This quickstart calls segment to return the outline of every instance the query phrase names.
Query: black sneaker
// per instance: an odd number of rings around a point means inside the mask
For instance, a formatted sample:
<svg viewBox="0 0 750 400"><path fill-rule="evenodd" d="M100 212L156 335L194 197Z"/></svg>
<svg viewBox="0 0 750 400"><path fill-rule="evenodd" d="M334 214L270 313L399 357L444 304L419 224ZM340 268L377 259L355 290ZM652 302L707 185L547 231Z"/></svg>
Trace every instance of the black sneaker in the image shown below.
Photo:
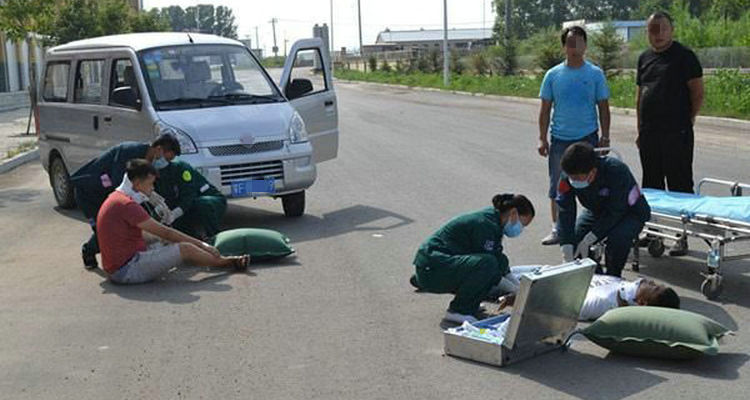
<svg viewBox="0 0 750 400"><path fill-rule="evenodd" d="M417 278L415 274L413 274L410 278L409 282L415 289L420 290L421 290L421 288L418 283Z"/></svg>
<svg viewBox="0 0 750 400"><path fill-rule="evenodd" d="M89 252L87 244L83 244L81 252L82 259L85 269L90 270L98 268L98 264L95 253Z"/></svg>

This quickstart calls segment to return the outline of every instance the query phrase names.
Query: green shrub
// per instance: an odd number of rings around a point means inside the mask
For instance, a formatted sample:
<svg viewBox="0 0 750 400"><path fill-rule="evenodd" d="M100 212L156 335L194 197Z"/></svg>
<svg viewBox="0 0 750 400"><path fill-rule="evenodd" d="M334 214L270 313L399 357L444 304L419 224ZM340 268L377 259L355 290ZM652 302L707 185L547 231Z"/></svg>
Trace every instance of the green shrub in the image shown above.
<svg viewBox="0 0 750 400"><path fill-rule="evenodd" d="M376 70L377 72L377 57L376 59L375 55L371 55L368 59L368 63L369 71L375 72Z"/></svg>

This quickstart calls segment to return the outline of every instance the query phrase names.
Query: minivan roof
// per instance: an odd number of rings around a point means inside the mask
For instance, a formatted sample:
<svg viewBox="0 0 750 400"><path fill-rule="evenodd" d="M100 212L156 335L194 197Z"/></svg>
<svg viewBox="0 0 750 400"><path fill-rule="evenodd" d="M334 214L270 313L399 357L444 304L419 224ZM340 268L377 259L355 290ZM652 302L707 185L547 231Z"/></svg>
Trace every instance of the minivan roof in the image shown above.
<svg viewBox="0 0 750 400"><path fill-rule="evenodd" d="M151 48L176 45L186 45L191 44L191 39L193 44L220 44L243 45L241 42L234 40L213 35L207 34L180 32L153 32L149 33L135 33L116 35L98 37L80 40L71 42L51 48L48 52L53 53L78 50L131 47L135 51Z"/></svg>

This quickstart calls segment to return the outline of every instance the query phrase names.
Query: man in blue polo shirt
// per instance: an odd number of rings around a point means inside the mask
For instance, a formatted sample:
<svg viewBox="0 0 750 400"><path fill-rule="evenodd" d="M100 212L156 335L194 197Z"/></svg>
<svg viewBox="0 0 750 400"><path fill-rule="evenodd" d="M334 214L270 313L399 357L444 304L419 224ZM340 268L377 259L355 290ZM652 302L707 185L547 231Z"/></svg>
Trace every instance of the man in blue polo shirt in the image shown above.
<svg viewBox="0 0 750 400"><path fill-rule="evenodd" d="M560 175L560 163L562 155L567 148L574 143L582 141L598 147L609 147L610 114L608 101L609 89L604 75L601 69L585 60L587 37L585 30L577 25L563 30L561 40L566 56L566 60L546 72L540 90L541 105L539 119L540 142L537 150L541 156L548 158L549 182L549 194L553 227L551 233L541 241L543 245L559 244L557 222L558 209L555 201L557 186ZM601 126L601 139L597 134ZM550 125L550 112L552 116Z"/></svg>

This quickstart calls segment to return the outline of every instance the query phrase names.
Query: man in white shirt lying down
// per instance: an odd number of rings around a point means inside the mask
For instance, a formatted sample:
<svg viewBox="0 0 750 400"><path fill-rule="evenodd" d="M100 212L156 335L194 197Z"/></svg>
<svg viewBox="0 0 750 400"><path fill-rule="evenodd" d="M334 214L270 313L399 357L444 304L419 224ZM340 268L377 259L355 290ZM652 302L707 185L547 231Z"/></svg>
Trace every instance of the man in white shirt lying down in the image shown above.
<svg viewBox="0 0 750 400"><path fill-rule="evenodd" d="M605 275L594 275L589 286L579 317L583 321L595 320L611 309L624 306L639 305L655 306L680 309L680 298L673 289L662 284L657 284L655 281L641 278L631 282L617 277ZM520 278L522 274L531 272L543 266L520 266L511 268L511 272L494 288L493 293L509 293L499 298L501 309L512 304L519 289Z"/></svg>

